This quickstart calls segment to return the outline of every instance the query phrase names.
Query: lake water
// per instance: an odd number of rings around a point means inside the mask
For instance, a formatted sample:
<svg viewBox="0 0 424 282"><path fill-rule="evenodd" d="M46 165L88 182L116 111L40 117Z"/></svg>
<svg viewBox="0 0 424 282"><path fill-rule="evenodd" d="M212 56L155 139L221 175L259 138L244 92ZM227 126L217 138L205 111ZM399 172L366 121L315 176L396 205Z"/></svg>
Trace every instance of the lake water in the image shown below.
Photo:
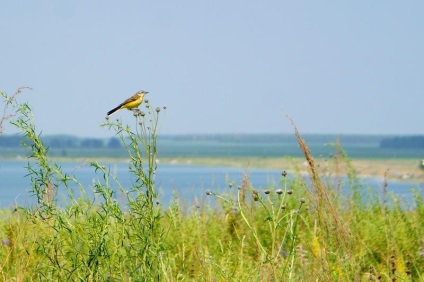
<svg viewBox="0 0 424 282"><path fill-rule="evenodd" d="M218 192L228 191L229 183L233 184L234 189L241 184L245 172L245 168L220 167L212 166L159 164L155 179L156 187L160 193L160 202L167 206L175 193L187 205L194 205L204 198L207 190ZM15 206L27 206L35 204L35 196L30 194L31 184L26 167L28 163L24 161L0 161L0 209ZM83 186L88 195L93 195L93 181L103 181L103 175L87 164L72 162L65 162L61 164L62 171L70 175L74 175ZM269 169L248 169L251 186L259 190L273 187L280 188L281 171ZM122 188L128 191L135 178L128 172L128 163L105 163L104 166L109 169L112 175L116 175ZM387 189L407 200L411 200L410 189L424 192L424 183L411 183L390 181ZM361 181L363 186L380 191L382 190L383 180L367 178ZM111 179L109 184L118 192L120 186ZM59 197L66 195L66 191L59 191Z"/></svg>

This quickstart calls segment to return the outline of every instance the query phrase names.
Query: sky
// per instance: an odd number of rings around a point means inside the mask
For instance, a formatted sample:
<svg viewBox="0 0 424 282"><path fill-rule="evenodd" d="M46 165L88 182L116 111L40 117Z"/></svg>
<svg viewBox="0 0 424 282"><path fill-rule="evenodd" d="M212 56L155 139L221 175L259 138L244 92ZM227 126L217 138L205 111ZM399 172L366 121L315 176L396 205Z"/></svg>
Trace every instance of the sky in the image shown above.
<svg viewBox="0 0 424 282"><path fill-rule="evenodd" d="M0 89L11 96L19 86L27 86L33 89L19 94L19 102L28 102L34 113L36 128L44 134L68 134L91 137L108 137L115 133L100 127L108 111L139 90L149 91L148 98L152 106L167 107L166 114L161 117L161 134L268 133L292 133L293 129L286 115L293 119L302 133L335 134L424 134L423 112L424 108L424 1L252 1L248 0L184 1L32 1L16 0L0 2ZM132 125L134 119L130 111L122 110L112 116ZM15 129L8 126L5 133L13 133ZM0 112L4 104L1 100Z"/></svg>

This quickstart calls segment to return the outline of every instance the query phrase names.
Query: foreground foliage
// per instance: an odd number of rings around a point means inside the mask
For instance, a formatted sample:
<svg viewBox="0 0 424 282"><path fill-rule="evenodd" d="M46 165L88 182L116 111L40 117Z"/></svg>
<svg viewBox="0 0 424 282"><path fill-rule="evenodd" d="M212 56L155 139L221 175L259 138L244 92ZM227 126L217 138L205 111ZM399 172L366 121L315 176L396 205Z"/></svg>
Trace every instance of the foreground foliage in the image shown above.
<svg viewBox="0 0 424 282"><path fill-rule="evenodd" d="M324 179L295 125L295 133L310 170L310 182L298 173L289 178L284 170L279 184L263 191L250 186L248 172L241 183L229 183L226 193L219 194L209 190L204 197L214 198L214 205L207 201L192 207L182 207L176 198L166 209L159 205L155 188L156 156L157 152L156 139L160 109L153 110L148 101L143 111L134 111L136 124L134 129L117 122L106 121L104 126L116 131L131 160L129 169L135 177L132 187L122 187L106 168L96 162L91 164L98 177L91 187L84 187L71 175L64 174L59 166L48 159L48 152L36 131L28 104L14 104L19 115L13 122L24 134L27 140L24 144L32 154L28 164L28 175L38 204L30 208L17 207L12 211L2 210L1 233L3 241L0 251L0 278L4 281L220 281L348 281L379 280L383 281L406 280L414 281L423 279L424 259L424 198L416 192L412 209L408 208L382 188L379 196L365 195L353 168L342 150L336 145L333 161L327 172L331 176ZM349 173L350 194L340 193L340 184L330 174L338 170L344 165ZM68 199L59 201L57 194L65 191ZM116 196L119 190L127 196L124 200ZM95 200L86 192L90 189L94 191Z"/></svg>

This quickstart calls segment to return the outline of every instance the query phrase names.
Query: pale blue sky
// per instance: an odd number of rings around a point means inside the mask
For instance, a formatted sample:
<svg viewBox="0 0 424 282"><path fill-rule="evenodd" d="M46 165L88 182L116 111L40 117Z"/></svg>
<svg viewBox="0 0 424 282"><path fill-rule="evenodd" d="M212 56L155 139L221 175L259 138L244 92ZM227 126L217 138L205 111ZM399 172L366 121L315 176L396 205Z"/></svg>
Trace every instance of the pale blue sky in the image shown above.
<svg viewBox="0 0 424 282"><path fill-rule="evenodd" d="M290 133L293 129L284 114L289 114L303 133L423 134L424 86L424 1L139 1L15 1L0 2L0 88L11 95L18 86L26 85L35 89L20 96L21 100L28 101L34 110L37 128L45 134L73 134L81 136L111 136L111 132L99 127L106 112L140 89L150 91L149 99L154 106L167 106L167 114L161 132L168 134L191 133ZM115 116L130 122L132 115L127 111L120 111Z"/></svg>

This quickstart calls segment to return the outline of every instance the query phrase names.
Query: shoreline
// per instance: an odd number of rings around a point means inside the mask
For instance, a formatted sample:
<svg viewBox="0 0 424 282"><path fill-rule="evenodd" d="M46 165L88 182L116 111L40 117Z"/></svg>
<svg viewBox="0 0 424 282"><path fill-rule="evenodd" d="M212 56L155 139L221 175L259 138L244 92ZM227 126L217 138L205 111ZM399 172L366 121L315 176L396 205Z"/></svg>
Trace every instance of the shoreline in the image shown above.
<svg viewBox="0 0 424 282"><path fill-rule="evenodd" d="M419 163L414 159L349 159L347 162L343 160L339 160L339 164L336 164L335 160L318 159L314 159L316 167L321 175L330 173L335 176L344 176L348 174L349 170L349 166L353 169L357 176L361 178L374 178L400 181L424 183L424 169L419 169ZM309 174L308 165L304 158L249 158L244 157L240 158L168 158L160 159L162 163L171 164L187 164L200 165L221 166L249 168L272 169L278 169L295 172L299 172L303 174Z"/></svg>
<svg viewBox="0 0 424 282"><path fill-rule="evenodd" d="M410 182L424 183L424 169L419 168L419 160L407 158L391 159L359 159L337 160L333 159L315 158L315 164L320 174L331 174L335 176L342 176L353 170L357 176L362 178L369 177L381 179ZM163 164L186 165L197 165L216 166L233 167L262 169L279 169L293 172L308 173L308 165L305 159L300 157L293 158L289 157L283 157L279 158L275 157L268 158L256 157L166 157L162 158L158 157L158 162ZM53 157L49 159L53 162L78 162L82 163L99 162L97 163L110 162L124 163L130 161L130 158L90 157L67 158L59 157ZM29 161L24 157L20 158L0 158L0 161Z"/></svg>

